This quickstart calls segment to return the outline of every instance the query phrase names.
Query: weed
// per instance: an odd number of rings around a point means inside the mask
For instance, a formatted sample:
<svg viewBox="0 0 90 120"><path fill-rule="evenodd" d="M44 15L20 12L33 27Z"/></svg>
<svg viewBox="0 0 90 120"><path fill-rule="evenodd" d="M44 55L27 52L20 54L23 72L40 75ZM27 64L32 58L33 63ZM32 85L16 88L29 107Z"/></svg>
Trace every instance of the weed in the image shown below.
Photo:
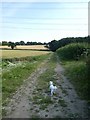
<svg viewBox="0 0 90 120"><path fill-rule="evenodd" d="M46 104L42 104L41 106L40 104L40 109L43 110L44 110L48 107L47 106Z"/></svg>
<svg viewBox="0 0 90 120"><path fill-rule="evenodd" d="M2 109L2 117L5 116L6 116L7 112L5 109Z"/></svg>
<svg viewBox="0 0 90 120"><path fill-rule="evenodd" d="M67 107L67 106L66 102L62 99L59 99L58 103L63 107Z"/></svg>

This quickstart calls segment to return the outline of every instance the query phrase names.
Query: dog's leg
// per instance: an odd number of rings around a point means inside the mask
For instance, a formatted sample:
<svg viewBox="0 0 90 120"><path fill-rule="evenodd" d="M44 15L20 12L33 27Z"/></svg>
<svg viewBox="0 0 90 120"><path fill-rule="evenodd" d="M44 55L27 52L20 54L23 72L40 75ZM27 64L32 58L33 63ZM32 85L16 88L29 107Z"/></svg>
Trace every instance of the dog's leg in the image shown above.
<svg viewBox="0 0 90 120"><path fill-rule="evenodd" d="M53 96L53 90L51 90L51 96Z"/></svg>

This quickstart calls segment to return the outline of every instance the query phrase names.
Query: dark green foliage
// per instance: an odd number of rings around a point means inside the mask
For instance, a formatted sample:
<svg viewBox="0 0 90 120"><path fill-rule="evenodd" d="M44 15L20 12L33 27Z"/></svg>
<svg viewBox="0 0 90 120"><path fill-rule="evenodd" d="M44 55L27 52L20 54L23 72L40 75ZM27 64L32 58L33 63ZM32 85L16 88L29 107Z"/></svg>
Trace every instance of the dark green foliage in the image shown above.
<svg viewBox="0 0 90 120"><path fill-rule="evenodd" d="M29 40L26 44L24 41L16 42L12 42L2 41L0 44L0 45L5 46L11 46L11 44L16 45L47 45L47 43L37 42L29 42Z"/></svg>
<svg viewBox="0 0 90 120"><path fill-rule="evenodd" d="M4 46L8 45L8 42L6 41L2 41L2 46Z"/></svg>
<svg viewBox="0 0 90 120"><path fill-rule="evenodd" d="M21 45L25 45L25 42L24 41L20 41L19 44Z"/></svg>
<svg viewBox="0 0 90 120"><path fill-rule="evenodd" d="M58 41L54 40L50 42L49 45L49 49L53 51L53 52L57 51L55 50L58 49L59 45L58 47Z"/></svg>
<svg viewBox="0 0 90 120"><path fill-rule="evenodd" d="M73 44L66 45L66 46L58 49L57 52L60 58L64 60L79 60L83 54L83 53L85 53L85 51L87 50L87 46L85 46L85 44L81 44L81 43L73 43ZM87 44L86 45L87 45Z"/></svg>
<svg viewBox="0 0 90 120"><path fill-rule="evenodd" d="M64 38L60 40L56 41L57 40L54 40L50 42L49 43L49 49L54 52L55 51L59 48L60 48L71 43L90 43L90 36L86 37L75 37L77 38L72 37Z"/></svg>
<svg viewBox="0 0 90 120"><path fill-rule="evenodd" d="M80 97L86 99L89 103L90 101L90 94L89 96L90 88L90 47L89 47L90 45L85 43L72 43L74 44L70 44L58 49L57 52L57 53L59 57L62 61L65 68L66 74L75 87L76 90Z"/></svg>
<svg viewBox="0 0 90 120"><path fill-rule="evenodd" d="M16 44L14 42L10 42L9 41L8 46L12 48L10 49L14 49L16 46Z"/></svg>

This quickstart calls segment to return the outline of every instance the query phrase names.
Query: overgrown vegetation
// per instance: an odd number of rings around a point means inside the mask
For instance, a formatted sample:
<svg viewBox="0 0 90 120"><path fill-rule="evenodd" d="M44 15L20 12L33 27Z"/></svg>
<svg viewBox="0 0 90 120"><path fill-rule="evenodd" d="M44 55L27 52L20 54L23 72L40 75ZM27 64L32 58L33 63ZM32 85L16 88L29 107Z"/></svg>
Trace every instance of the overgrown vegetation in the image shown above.
<svg viewBox="0 0 90 120"><path fill-rule="evenodd" d="M27 79L34 70L38 67L41 62L49 57L49 53L48 55L44 55L33 57L29 59L30 58L26 58L25 61L24 60L20 66L18 66L14 67L8 71L2 71L2 100L4 106L9 100L12 95L17 89L22 83L23 85L23 81Z"/></svg>
<svg viewBox="0 0 90 120"><path fill-rule="evenodd" d="M88 52L89 45L86 43L74 43L72 44L66 45L66 46L58 49L57 52L60 58L60 59L67 60L78 60L82 58L85 59L83 58L87 56L86 55L90 54L88 53L89 51ZM85 53L85 56L84 55Z"/></svg>
<svg viewBox="0 0 90 120"><path fill-rule="evenodd" d="M87 72L87 68L85 64L86 63L81 61L75 62L77 61L74 61L70 62L66 62L64 66L66 70L66 73L70 80L74 85L79 95L80 97L81 95L81 98L89 99L88 98L89 93L88 95L88 89L89 85L88 87L89 83L88 85Z"/></svg>
<svg viewBox="0 0 90 120"><path fill-rule="evenodd" d="M49 49L54 52L59 48L60 48L69 44L74 43L90 43L90 36L86 36L88 37L75 37L77 38L71 37L63 38L59 40L54 40L48 43L49 45Z"/></svg>
<svg viewBox="0 0 90 120"><path fill-rule="evenodd" d="M79 44L74 43L72 44L70 44L58 49L57 52L57 53L65 68L65 72L68 77L72 83L73 83L77 92L82 99L86 99L89 103L90 101L90 97L89 93L90 89L90 83L89 85L90 81L89 83L90 77L89 78L90 70L90 45L85 43L77 43Z"/></svg>

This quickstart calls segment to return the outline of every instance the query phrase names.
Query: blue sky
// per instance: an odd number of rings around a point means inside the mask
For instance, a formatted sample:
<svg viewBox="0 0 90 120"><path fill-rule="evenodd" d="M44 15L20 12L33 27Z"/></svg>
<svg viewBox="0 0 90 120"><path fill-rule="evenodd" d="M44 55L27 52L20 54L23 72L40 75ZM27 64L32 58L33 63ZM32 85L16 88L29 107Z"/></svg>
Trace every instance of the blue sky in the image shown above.
<svg viewBox="0 0 90 120"><path fill-rule="evenodd" d="M1 33L0 37L0 41L4 41L2 40L9 41L14 41L12 42L20 41L22 40L26 42L29 41L44 42L48 42L55 39L58 40L65 37L74 37L87 36L88 34L88 0L73 0L73 2L69 0L46 0L42 2L41 0L27 0L23 1L11 0L2 0L2 2L0 2L0 10L1 14L0 19L0 33Z"/></svg>

